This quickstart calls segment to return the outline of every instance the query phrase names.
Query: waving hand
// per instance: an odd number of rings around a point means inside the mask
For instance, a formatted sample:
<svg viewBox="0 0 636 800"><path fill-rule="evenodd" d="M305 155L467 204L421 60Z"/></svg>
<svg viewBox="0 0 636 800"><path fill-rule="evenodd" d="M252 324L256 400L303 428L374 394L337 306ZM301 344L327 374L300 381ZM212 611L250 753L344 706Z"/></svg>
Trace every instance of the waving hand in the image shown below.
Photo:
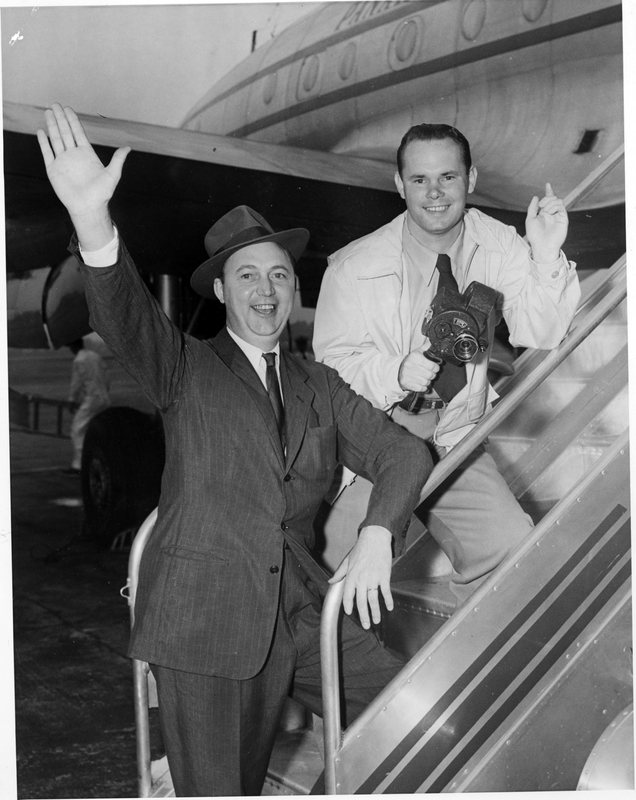
<svg viewBox="0 0 636 800"><path fill-rule="evenodd" d="M48 134L41 129L36 132L49 179L58 197L68 210L82 245L85 249L98 249L112 239L112 226L108 212L108 204L120 179L125 159L130 151L130 147L118 148L108 166L104 166L93 149L75 112L69 107L64 109L57 103L45 112Z"/></svg>

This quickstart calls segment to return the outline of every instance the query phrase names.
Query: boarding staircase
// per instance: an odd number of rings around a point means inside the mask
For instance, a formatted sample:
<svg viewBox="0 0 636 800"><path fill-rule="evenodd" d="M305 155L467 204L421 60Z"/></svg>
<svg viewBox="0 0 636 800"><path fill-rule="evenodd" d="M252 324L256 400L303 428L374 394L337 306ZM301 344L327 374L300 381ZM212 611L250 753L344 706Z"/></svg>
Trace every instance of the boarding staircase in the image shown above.
<svg viewBox="0 0 636 800"><path fill-rule="evenodd" d="M632 644L631 631L629 452L627 409L626 260L624 256L610 268L585 277L581 304L567 337L555 351L526 351L515 363L515 371L496 385L500 398L486 418L437 465L421 496L422 503L480 443L488 439L488 448L518 499L536 523L531 536L458 609L447 585L449 564L419 521L416 510L403 553L395 561L391 580L395 609L383 615L381 634L386 646L409 658L406 667L347 730L340 730L337 625L341 611L342 583L331 587L324 606L322 635L324 720L279 735L263 794L307 794L324 769L324 790L327 794L510 791L633 788ZM168 796L173 793L165 759L151 764L147 722L150 684L146 664L134 662L141 796ZM570 207L621 160L623 151L617 151L565 200ZM131 556L131 575L135 575L143 544L154 523L152 514L139 532ZM134 578L128 598L134 613Z"/></svg>

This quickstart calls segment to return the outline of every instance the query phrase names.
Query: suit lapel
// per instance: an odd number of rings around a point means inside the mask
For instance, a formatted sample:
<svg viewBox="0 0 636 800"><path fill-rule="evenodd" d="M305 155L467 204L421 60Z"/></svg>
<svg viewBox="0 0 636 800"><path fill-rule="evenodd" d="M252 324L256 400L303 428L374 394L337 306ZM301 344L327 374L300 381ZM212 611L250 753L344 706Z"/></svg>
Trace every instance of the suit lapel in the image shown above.
<svg viewBox="0 0 636 800"><path fill-rule="evenodd" d="M282 358L281 380L285 409L285 417L287 444L286 464L291 465L295 459L304 437L308 418L315 392L307 384L308 375L297 361L286 351L281 350Z"/></svg>
<svg viewBox="0 0 636 800"><path fill-rule="evenodd" d="M213 340L207 342L236 377L240 379L257 408L261 416L269 437L282 467L284 468L284 457L275 417L268 394L259 377L247 358L240 348L224 328Z"/></svg>

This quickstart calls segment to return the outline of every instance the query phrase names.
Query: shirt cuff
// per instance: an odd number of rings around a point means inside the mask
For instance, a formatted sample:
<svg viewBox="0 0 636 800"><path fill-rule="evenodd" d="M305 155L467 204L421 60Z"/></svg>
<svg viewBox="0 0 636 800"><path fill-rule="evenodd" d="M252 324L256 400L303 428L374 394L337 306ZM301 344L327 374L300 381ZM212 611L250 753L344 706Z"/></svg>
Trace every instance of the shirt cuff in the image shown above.
<svg viewBox="0 0 636 800"><path fill-rule="evenodd" d="M398 377L400 368L405 356L388 357L384 372L385 400L384 410L387 410L396 403L404 399L410 392L402 388L399 383Z"/></svg>
<svg viewBox="0 0 636 800"><path fill-rule="evenodd" d="M531 256L531 262L536 274L540 279L553 281L564 277L576 266L568 261L563 251L560 251L559 257L554 261L550 263L542 263L536 262Z"/></svg>
<svg viewBox="0 0 636 800"><path fill-rule="evenodd" d="M112 266L117 262L119 243L119 238L117 229L114 225L115 235L111 241L103 247L95 251L86 251L79 247L79 251L83 261L87 266L94 267L107 267Z"/></svg>

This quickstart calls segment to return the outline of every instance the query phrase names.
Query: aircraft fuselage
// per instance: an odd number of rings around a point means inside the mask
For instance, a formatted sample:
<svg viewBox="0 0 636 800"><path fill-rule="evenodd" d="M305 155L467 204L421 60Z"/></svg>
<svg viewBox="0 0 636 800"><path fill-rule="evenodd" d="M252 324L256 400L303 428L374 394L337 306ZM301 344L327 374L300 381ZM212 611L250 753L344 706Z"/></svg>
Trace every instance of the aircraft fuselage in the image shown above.
<svg viewBox="0 0 636 800"><path fill-rule="evenodd" d="M411 2L329 3L300 20L235 67L192 109L183 125L188 129L393 162L402 133L418 122L444 122L458 127L469 139L480 175L474 197L475 204L520 210L551 181L557 193L566 194L623 141L621 3L614 0L469 0L415 0ZM624 200L624 176L619 168L584 201L587 209L616 204Z"/></svg>

